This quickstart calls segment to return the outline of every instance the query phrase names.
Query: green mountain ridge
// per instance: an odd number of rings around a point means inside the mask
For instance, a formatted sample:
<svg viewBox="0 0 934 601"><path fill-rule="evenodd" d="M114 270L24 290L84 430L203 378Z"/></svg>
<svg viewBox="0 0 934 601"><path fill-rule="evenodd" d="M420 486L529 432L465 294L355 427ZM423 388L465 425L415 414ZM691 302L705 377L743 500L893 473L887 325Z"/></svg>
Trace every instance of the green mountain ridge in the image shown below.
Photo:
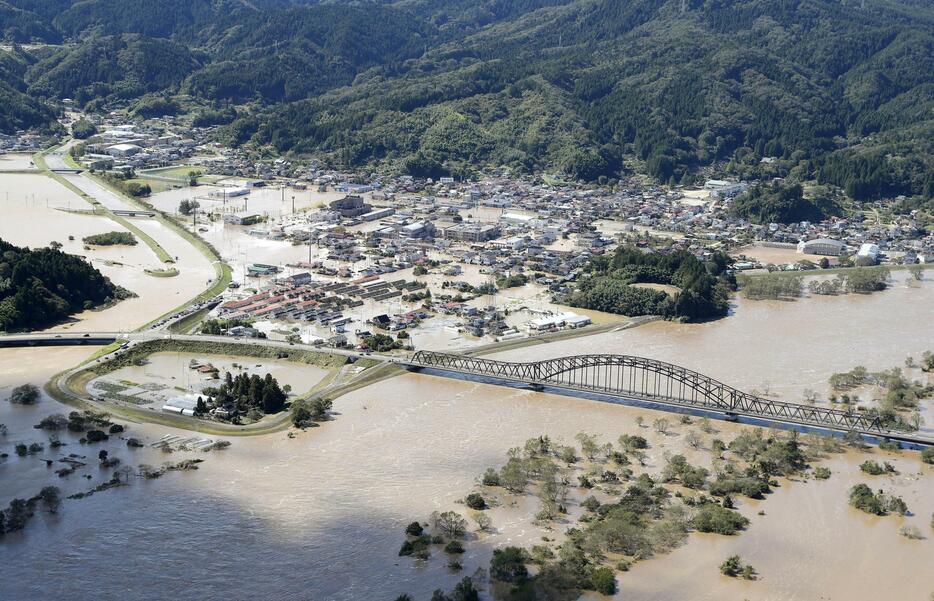
<svg viewBox="0 0 934 601"><path fill-rule="evenodd" d="M342 167L370 167L421 174L466 173L484 166L506 166L517 171L556 170L581 179L615 178L635 167L665 182L689 182L707 167L742 177L792 176L840 185L858 199L900 194L930 194L934 188L934 7L922 0L533 0L402 0L379 2L288 2L284 0L169 0L152 5L141 0L55 0L68 7L40 23L71 43L58 49L32 51L31 66L13 86L35 96L127 99L154 92L189 94L216 107L250 104L221 134L229 143L268 145L283 153L312 154ZM133 38L138 59L130 62L95 49ZM161 57L173 51L172 70L146 67L146 56ZM4 0L21 11L35 10L36 0ZM0 10L0 32L8 28Z"/></svg>

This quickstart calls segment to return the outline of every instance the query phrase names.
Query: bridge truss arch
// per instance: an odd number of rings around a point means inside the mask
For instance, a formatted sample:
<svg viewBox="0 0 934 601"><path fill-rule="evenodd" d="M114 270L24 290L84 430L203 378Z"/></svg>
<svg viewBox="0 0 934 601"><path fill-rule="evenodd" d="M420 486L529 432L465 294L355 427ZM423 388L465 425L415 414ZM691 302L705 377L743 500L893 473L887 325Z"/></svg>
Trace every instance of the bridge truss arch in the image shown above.
<svg viewBox="0 0 934 601"><path fill-rule="evenodd" d="M878 416L773 400L746 393L695 371L673 364L637 356L605 354L578 355L532 362L508 362L434 351L417 351L409 362L412 366L484 376L529 384L589 392L678 406L789 423L886 436L890 431L882 426Z"/></svg>

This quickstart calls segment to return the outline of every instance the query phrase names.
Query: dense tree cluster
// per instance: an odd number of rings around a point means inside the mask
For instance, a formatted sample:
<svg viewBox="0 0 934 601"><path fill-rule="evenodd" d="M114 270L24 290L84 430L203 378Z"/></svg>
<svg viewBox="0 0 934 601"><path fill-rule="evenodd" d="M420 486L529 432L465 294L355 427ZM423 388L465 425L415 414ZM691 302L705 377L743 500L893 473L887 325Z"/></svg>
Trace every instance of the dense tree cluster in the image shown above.
<svg viewBox="0 0 934 601"><path fill-rule="evenodd" d="M32 405L37 403L40 397L39 390L35 385L27 383L13 388L9 398L11 403L23 405Z"/></svg>
<svg viewBox="0 0 934 601"><path fill-rule="evenodd" d="M385 334L376 333L363 339L363 344L372 351L383 353L402 348L403 343L396 339L394 339L390 336Z"/></svg>
<svg viewBox="0 0 934 601"><path fill-rule="evenodd" d="M74 123L72 126L72 134L74 138L83 140L94 136L98 131L95 125L86 119L82 118Z"/></svg>
<svg viewBox="0 0 934 601"><path fill-rule="evenodd" d="M41 328L62 320L70 315L127 296L127 292L115 286L97 270L80 258L49 248L31 250L14 246L0 239L0 331Z"/></svg>
<svg viewBox="0 0 934 601"><path fill-rule="evenodd" d="M51 513L57 512L61 504L61 498L60 489L55 486L47 486L42 488L39 493L28 499L15 498L11 500L6 509L0 510L0 538L7 533L18 531L24 529L29 520L33 517L37 509L41 508Z"/></svg>
<svg viewBox="0 0 934 601"><path fill-rule="evenodd" d="M619 247L611 258L597 257L590 263L590 275L581 279L576 290L568 298L567 303L573 306L632 316L643 315L656 315L693 320L721 317L727 314L729 294L735 286L735 278L728 272L729 260L724 254L714 254L709 261L702 262L689 252L645 252L635 246ZM681 290L672 297L662 291L630 286L636 283L651 283L675 285Z"/></svg>
<svg viewBox="0 0 934 601"><path fill-rule="evenodd" d="M871 488L865 484L861 483L852 487L849 492L849 503L854 507L864 512L882 516L891 513L896 513L900 515L904 515L908 513L908 509L907 505L901 497L884 493L881 489L877 492L873 492Z"/></svg>
<svg viewBox="0 0 934 601"><path fill-rule="evenodd" d="M269 373L263 378L256 374L249 375L245 373L241 373L236 376L227 371L221 384L216 390L206 391L211 393L215 406L234 406L239 412L246 413L255 408L265 414L277 413L285 408L287 395L279 385L278 381Z"/></svg>
<svg viewBox="0 0 934 601"><path fill-rule="evenodd" d="M781 223L786 224L804 221L817 222L837 212L831 201L824 199L813 201L804 198L803 189L800 184L786 185L777 182L770 184L757 186L735 199L730 206L730 213L758 224Z"/></svg>
<svg viewBox="0 0 934 601"><path fill-rule="evenodd" d="M138 244L137 240L130 232L120 231L114 231L105 233L90 235L83 238L82 240L85 244L99 246L126 245L132 246Z"/></svg>

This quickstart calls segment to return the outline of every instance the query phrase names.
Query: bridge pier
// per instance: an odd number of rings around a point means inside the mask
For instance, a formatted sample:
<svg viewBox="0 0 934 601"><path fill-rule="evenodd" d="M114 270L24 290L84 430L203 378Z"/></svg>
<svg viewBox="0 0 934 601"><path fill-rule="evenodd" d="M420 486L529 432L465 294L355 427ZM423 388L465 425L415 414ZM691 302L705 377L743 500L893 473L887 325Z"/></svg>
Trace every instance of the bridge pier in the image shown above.
<svg viewBox="0 0 934 601"><path fill-rule="evenodd" d="M637 405L670 412L704 415L727 421L806 431L817 431L841 436L853 432L868 440L889 439L916 446L934 446L934 439L914 431L890 429L878 416L785 402L748 394L686 368L646 358L622 355L584 355L551 359L529 363L501 361L444 352L418 351L407 364L407 369L424 368L428 373L538 391L588 398L621 404Z"/></svg>

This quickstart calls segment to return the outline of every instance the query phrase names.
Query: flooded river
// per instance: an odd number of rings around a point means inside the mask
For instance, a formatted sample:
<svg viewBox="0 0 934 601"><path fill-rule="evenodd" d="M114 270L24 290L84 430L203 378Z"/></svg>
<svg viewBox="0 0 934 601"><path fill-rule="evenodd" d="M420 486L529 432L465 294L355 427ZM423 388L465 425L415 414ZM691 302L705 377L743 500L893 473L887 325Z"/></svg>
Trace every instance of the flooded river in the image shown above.
<svg viewBox="0 0 934 601"><path fill-rule="evenodd" d="M72 321L56 326L52 330L101 331L132 330L187 302L208 287L215 274L210 261L174 232L154 219L132 219L134 224L153 238L172 256L178 258L173 266L180 272L176 277L163 278L146 275L145 270L158 270L166 267L143 241L134 246L92 247L85 248L82 240L85 236L113 231L126 231L124 227L103 216L96 216L66 211L88 210L92 207L80 197L51 178L38 174L3 174L0 178L0 238L18 246L39 247L48 246L53 240L60 243L64 252L83 256L112 281L138 295L104 310L85 311L74 316ZM113 194L101 192L97 185L79 176L69 176L73 182L102 194L111 208L131 208Z"/></svg>
<svg viewBox="0 0 934 601"><path fill-rule="evenodd" d="M335 599L392 599L403 591L424 600L438 587L450 588L463 575L488 564L493 546L538 543L543 532L529 525L534 503L492 509L494 532L468 544L463 574L450 573L439 550L426 564L397 556L405 524L439 510L464 509L455 502L471 491L480 472L503 463L506 449L544 432L569 444L582 429L611 442L623 433L647 435L651 444L647 472L659 473L665 453L683 451L686 426L665 437L636 426L635 417L657 418L651 411L421 375L404 375L352 393L335 401L335 419L289 439L284 432L255 438L233 438L231 449L197 456L206 459L197 472L175 473L64 503L58 515L38 514L22 533L7 536L0 546L0 599ZM834 475L827 481L786 481L763 502L739 501L737 506L752 522L748 532L734 538L692 534L687 544L668 555L641 562L619 577L620 599L925 599L934 589L934 537L929 524L934 507L934 471L910 454L886 457L902 474L872 478L858 472L862 456L851 453L826 460ZM862 364L871 370L901 366L907 356L934 349L934 282L930 273L920 287L910 287L900 274L889 291L868 296L820 297L785 303L737 300L730 318L705 324L684 325L660 322L631 329L512 350L497 357L521 361L584 353L624 353L656 358L686 366L746 390L764 390L785 400L800 401L806 387L826 396L828 375ZM20 458L11 451L16 442L47 441L46 434L31 427L48 414L71 410L45 397L36 407L16 407L5 401L12 387L28 381L41 386L54 374L87 358L94 349L0 349L0 420L10 431L1 439L0 504L31 495L50 482L69 495L109 479L109 472L90 470L93 479L55 477L41 459L56 453ZM68 247L67 236L120 229L101 218L69 215L44 229L27 226L30 221L61 213L43 205L47 178L12 174L19 182L7 202L0 235L18 244L43 245L56 238ZM143 245L125 250L122 262L136 266L128 280L116 268L108 275L142 295L136 312L95 314L133 326L182 302L210 277L210 266L200 257L180 266L183 276L153 281L153 288L128 286L153 259ZM913 513L906 517L869 517L846 506L846 489L858 481L902 495ZM150 447L131 451L116 437L102 445L84 446L72 435L63 434L64 451L94 458L101 447L130 465L158 464L167 459ZM748 582L721 577L716 566L734 552L756 567L761 580ZM127 435L154 442L167 434L190 435L161 426L129 424ZM927 538L915 542L898 535L901 525L916 525ZM185 248L151 224L142 226L173 250ZM719 437L729 440L738 426L718 423ZM74 203L53 186L47 195ZM24 180L38 197L24 197Z"/></svg>
<svg viewBox="0 0 934 601"><path fill-rule="evenodd" d="M425 600L436 587L450 587L462 575L449 573L439 551L425 565L397 556L404 525L438 510L454 509L486 467L503 463L505 450L543 432L570 444L581 429L614 441L619 434L640 432L651 440L647 472L660 472L664 453L682 451L685 426L664 438L636 425L635 416L656 417L650 411L420 375L405 375L339 398L334 420L289 440L284 433L234 440L230 450L211 454L198 472L170 475L65 504L58 518L38 517L25 531L0 546L0 566L17 577L0 580L0 599L180 598L390 599L405 591ZM742 500L738 507L752 522L748 532L734 538L692 534L687 544L668 555L641 562L619 577L621 599L925 599L934 588L930 518L934 508L934 471L909 454L889 457L902 474L874 479L858 472L859 454L833 456L824 463L835 473L829 481L786 481L763 502ZM906 356L934 347L934 326L924 317L934 298L934 285L927 281L919 290L901 285L877 295L808 299L793 303L738 302L733 317L700 326L658 323L624 331L515 350L502 355L516 361L587 352L626 352L680 363L746 389L765 386L793 401L805 386L820 390L830 373L862 364L872 369L900 365ZM464 574L487 564L493 545L537 543L542 533L529 525L527 505L493 509L494 533L468 545ZM0 350L5 385L44 378L63 364L77 362L86 350ZM907 517L870 517L846 506L846 489L861 480L903 496L913 513ZM0 421L11 425L4 449L20 438L37 438L29 426L55 404L47 399L37 409L0 405ZM716 566L736 552L758 569L761 579L750 583L720 576ZM17 457L0 465L4 504L20 488L34 489L39 481L18 487ZM165 427L131 424L131 431L154 440L172 431ZM914 542L897 534L902 524L916 525L928 538ZM729 439L738 426L717 423L722 438Z"/></svg>

